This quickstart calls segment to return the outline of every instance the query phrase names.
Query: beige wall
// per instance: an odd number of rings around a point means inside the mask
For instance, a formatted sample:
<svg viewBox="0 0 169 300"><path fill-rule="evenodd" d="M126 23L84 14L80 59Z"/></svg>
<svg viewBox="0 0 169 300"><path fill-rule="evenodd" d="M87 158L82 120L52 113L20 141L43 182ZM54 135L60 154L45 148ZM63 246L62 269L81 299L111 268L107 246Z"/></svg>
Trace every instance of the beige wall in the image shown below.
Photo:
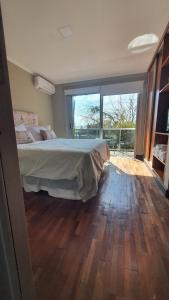
<svg viewBox="0 0 169 300"><path fill-rule="evenodd" d="M50 124L53 128L53 118L52 105L52 101L51 97L35 89L32 82L32 78L31 74L25 71L19 67L9 62L8 61L8 66L10 82L11 92L12 96L13 108L17 110L21 110L31 112L33 112L37 114L39 119L39 124L47 125Z"/></svg>
<svg viewBox="0 0 169 300"><path fill-rule="evenodd" d="M67 136L67 131L66 112L66 100L64 94L64 89L61 87L63 86L57 86L55 95L52 96L53 100L52 104L53 104L54 122L54 128L57 136L60 137L66 138Z"/></svg>

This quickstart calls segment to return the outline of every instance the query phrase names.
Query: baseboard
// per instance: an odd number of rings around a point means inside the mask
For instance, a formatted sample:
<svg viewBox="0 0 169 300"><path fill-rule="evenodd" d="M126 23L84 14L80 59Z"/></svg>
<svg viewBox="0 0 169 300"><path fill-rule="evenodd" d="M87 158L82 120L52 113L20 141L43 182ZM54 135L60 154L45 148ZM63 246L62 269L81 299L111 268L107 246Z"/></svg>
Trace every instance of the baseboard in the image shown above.
<svg viewBox="0 0 169 300"><path fill-rule="evenodd" d="M141 161L144 161L144 155L136 155L135 158Z"/></svg>

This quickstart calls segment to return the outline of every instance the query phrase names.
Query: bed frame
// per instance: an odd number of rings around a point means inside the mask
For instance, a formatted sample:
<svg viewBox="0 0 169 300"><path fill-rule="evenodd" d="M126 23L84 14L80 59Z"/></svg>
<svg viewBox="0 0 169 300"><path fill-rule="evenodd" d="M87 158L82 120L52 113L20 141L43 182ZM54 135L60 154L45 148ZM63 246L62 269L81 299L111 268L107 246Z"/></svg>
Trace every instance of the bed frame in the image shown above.
<svg viewBox="0 0 169 300"><path fill-rule="evenodd" d="M14 117L14 121L15 125L16 126L22 123L26 125L33 125L37 126L38 124L38 117L35 113L31 112L22 111L14 110L13 113Z"/></svg>

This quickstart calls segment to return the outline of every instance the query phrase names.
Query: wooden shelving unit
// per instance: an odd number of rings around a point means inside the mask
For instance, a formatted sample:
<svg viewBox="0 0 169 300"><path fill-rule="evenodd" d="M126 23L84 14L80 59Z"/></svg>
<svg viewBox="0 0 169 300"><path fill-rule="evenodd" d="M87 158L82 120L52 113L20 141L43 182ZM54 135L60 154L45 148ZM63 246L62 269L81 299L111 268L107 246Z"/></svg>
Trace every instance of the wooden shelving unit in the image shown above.
<svg viewBox="0 0 169 300"><path fill-rule="evenodd" d="M169 110L169 33L167 32L165 37L164 38L163 46L161 50L161 67L159 64L159 76L158 80L159 80L160 91L156 100L158 102L157 109L155 129L156 130L155 135L154 143L154 147L159 144L166 145L168 152L168 137L169 135L167 131L166 133L167 127L167 122ZM165 176L165 170L167 166L166 165L166 161L164 162L157 157L153 153L152 167L157 174L160 178L160 179L164 184Z"/></svg>
<svg viewBox="0 0 169 300"><path fill-rule="evenodd" d="M168 92L169 90L169 65L167 64L166 63L164 67L161 67L161 71L160 82L160 93L164 92Z"/></svg>
<svg viewBox="0 0 169 300"><path fill-rule="evenodd" d="M165 86L161 88L160 93L167 92L169 92L169 81Z"/></svg>
<svg viewBox="0 0 169 300"><path fill-rule="evenodd" d="M156 177L163 186L166 191L167 196L169 193L169 146L168 148L169 140L169 132L167 132L169 129L168 118L169 120L169 23L168 26L157 50L153 60L149 68L148 73L148 102L152 101L150 106L148 103L147 116L147 120L151 121L147 122L147 127L148 127L145 140L145 156L148 162L151 162L152 169ZM155 147L161 147L167 151L166 160L162 161L158 156L158 151L156 152L154 151ZM157 146L159 145L166 145L164 146Z"/></svg>
<svg viewBox="0 0 169 300"><path fill-rule="evenodd" d="M161 180L162 183L164 180L165 169L166 165L166 161L161 160L158 156L153 153L152 162L152 167L156 173L157 173ZM168 145L168 133L161 132L157 132L156 134L155 132L154 147L160 144L164 145Z"/></svg>
<svg viewBox="0 0 169 300"><path fill-rule="evenodd" d="M156 168L157 169L154 168L153 170L156 175L159 180L160 178L160 183L163 184L164 177L164 173L163 170Z"/></svg>
<svg viewBox="0 0 169 300"><path fill-rule="evenodd" d="M169 65L169 54L164 60L162 63L162 68L168 65Z"/></svg>
<svg viewBox="0 0 169 300"><path fill-rule="evenodd" d="M169 136L169 133L167 132L155 132L156 135L162 135Z"/></svg>
<svg viewBox="0 0 169 300"><path fill-rule="evenodd" d="M162 161L160 158L153 154L153 157L156 159L165 166L166 164L166 162Z"/></svg>

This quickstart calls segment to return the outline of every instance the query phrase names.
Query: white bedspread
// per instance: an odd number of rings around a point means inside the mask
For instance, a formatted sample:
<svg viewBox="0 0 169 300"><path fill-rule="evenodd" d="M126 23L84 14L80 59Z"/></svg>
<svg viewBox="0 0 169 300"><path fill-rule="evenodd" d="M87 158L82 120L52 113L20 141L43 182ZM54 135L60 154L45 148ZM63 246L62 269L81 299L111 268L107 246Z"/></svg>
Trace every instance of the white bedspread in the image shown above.
<svg viewBox="0 0 169 300"><path fill-rule="evenodd" d="M46 179L54 181L60 181L65 180L72 181L76 181L76 198L85 201L97 194L98 185L103 168L104 162L109 159L109 150L105 141L99 139L93 140L59 139L43 141L29 144L18 145L18 152L21 175L25 178L39 178L43 180ZM66 193L66 198L70 198L67 195ZM72 197L72 193L70 193L70 197ZM62 195L64 199L64 192ZM51 194L49 190L47 191Z"/></svg>

